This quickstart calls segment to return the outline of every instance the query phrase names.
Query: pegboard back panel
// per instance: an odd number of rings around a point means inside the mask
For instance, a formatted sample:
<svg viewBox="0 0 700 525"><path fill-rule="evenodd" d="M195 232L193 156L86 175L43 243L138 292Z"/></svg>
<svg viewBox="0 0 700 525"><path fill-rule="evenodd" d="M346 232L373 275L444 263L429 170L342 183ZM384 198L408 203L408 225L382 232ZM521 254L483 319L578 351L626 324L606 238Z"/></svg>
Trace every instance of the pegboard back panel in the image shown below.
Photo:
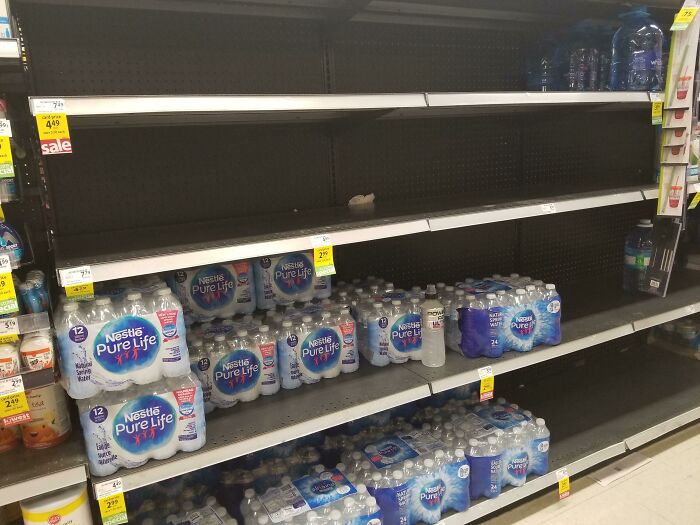
<svg viewBox="0 0 700 525"><path fill-rule="evenodd" d="M21 21L35 77L36 95L126 95L139 94L326 93L325 61L318 22L307 20L139 10L18 4L17 12Z"/></svg>
<svg viewBox="0 0 700 525"><path fill-rule="evenodd" d="M504 91L525 89L527 35L519 32L475 29L387 24L352 23L344 26L333 36L334 90L338 92L469 91Z"/></svg>
<svg viewBox="0 0 700 525"><path fill-rule="evenodd" d="M656 201L641 202L562 214L555 217L543 216L521 220L520 253L519 273L526 275L536 275L541 279L556 283L566 283L568 287L589 282L598 286L606 284L620 288L622 280L622 264L624 252L624 238L640 218L652 218L655 212Z"/></svg>
<svg viewBox="0 0 700 525"><path fill-rule="evenodd" d="M519 119L510 117L482 118L451 118L380 121L365 124L335 136L336 166L336 185L339 204L346 203L349 198L359 193L366 194L372 192L383 200L400 200L406 198L424 198L515 187L521 178Z"/></svg>
<svg viewBox="0 0 700 525"><path fill-rule="evenodd" d="M568 110L540 114L537 118L523 117L523 184L534 188L561 187L564 191L567 186L574 188L611 188L637 184L653 183L654 128L649 125L648 111L606 112L580 112Z"/></svg>
<svg viewBox="0 0 700 525"><path fill-rule="evenodd" d="M233 217L263 215L296 209L323 208L332 205L332 181L330 177L328 136L319 127L308 125L266 125L262 126L215 126L114 129L70 131L75 154L47 157L57 221L57 234L68 235L129 229L138 227L197 222Z"/></svg>
<svg viewBox="0 0 700 525"><path fill-rule="evenodd" d="M448 231L425 233L370 242L336 247L336 266L339 280L350 282L353 278L363 278L371 274L393 282L396 287L410 288L415 285L425 286L428 282L443 281L449 284L470 277L481 277L500 271L510 273L517 264L517 239L516 222L504 222Z"/></svg>

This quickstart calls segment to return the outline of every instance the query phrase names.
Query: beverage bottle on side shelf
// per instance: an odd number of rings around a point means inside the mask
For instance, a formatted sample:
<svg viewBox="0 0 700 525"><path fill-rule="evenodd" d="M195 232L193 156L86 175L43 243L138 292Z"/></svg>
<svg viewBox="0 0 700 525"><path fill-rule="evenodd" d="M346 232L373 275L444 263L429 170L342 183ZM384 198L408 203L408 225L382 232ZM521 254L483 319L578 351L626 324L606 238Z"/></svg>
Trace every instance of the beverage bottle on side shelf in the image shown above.
<svg viewBox="0 0 700 525"><path fill-rule="evenodd" d="M437 297L436 285L429 284L426 293L426 300L421 304L422 312L422 337L421 360L424 365L430 367L440 367L445 365L444 308Z"/></svg>
<svg viewBox="0 0 700 525"><path fill-rule="evenodd" d="M190 369L197 377L202 385L202 389L205 413L209 413L216 408L211 401L211 393L212 389L210 376L204 372L211 366L209 355L206 351L202 339L193 339L189 347Z"/></svg>
<svg viewBox="0 0 700 525"><path fill-rule="evenodd" d="M340 368L342 373L352 373L359 369L359 359L356 323L351 315L348 308L343 307L337 320L337 324L342 345L341 356L341 366Z"/></svg>
<svg viewBox="0 0 700 525"><path fill-rule="evenodd" d="M529 468L530 472L536 475L545 475L549 470L549 457L550 433L545 424L545 420L538 417L535 421L535 428L533 437L531 441L530 450L530 461Z"/></svg>
<svg viewBox="0 0 700 525"><path fill-rule="evenodd" d="M528 449L529 448L521 427L517 426L509 430L509 435L506 439L506 449L504 454L503 467L503 485L521 486L525 484L528 470L528 462L529 458Z"/></svg>
<svg viewBox="0 0 700 525"><path fill-rule="evenodd" d="M460 309L466 307L466 295L463 289L457 289L454 294L454 298L450 306L449 321L446 325L446 330L445 334L446 340L446 344L450 349L459 350L461 342L460 313Z"/></svg>
<svg viewBox="0 0 700 525"><path fill-rule="evenodd" d="M509 322L504 331L509 334L508 341L512 349L518 352L526 352L532 350L533 346L533 336L535 325L535 315L526 290L521 288L515 290L515 295L511 309L512 314L510 317Z"/></svg>
<svg viewBox="0 0 700 525"><path fill-rule="evenodd" d="M494 498L500 495L502 487L503 469L502 465L503 449L499 445L496 437L490 436L484 444L473 438L469 440L469 446L468 457L471 468L470 495L472 500L483 497Z"/></svg>
<svg viewBox="0 0 700 525"><path fill-rule="evenodd" d="M389 320L381 302L375 302L373 305L373 311L367 314L368 336L368 343L367 352L365 356L370 363L375 366L387 366L390 362L388 353L389 341L389 333L388 335Z"/></svg>
<svg viewBox="0 0 700 525"><path fill-rule="evenodd" d="M649 265L653 247L652 242L652 233L653 225L650 219L641 219L635 227L625 238L624 255L623 289L628 292L632 292L645 291L647 288L646 281L646 273Z"/></svg>
<svg viewBox="0 0 700 525"><path fill-rule="evenodd" d="M558 345L561 341L561 298L554 284L546 284L544 293L543 294L542 309L540 313L540 320L541 324L540 333L542 337L542 343L549 345Z"/></svg>

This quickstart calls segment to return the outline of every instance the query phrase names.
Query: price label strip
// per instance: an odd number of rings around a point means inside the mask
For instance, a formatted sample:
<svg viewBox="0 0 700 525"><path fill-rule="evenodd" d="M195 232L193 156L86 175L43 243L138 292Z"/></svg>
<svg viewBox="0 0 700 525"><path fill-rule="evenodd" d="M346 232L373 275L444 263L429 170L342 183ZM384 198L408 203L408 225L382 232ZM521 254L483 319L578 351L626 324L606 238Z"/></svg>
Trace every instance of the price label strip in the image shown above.
<svg viewBox="0 0 700 525"><path fill-rule="evenodd" d="M15 177L10 139L12 132L10 122L8 119L0 119L0 178L10 178Z"/></svg>
<svg viewBox="0 0 700 525"><path fill-rule="evenodd" d="M673 31L683 31L687 29L694 19L698 11L698 7L688 7L680 10L675 16L673 24L670 29Z"/></svg>
<svg viewBox="0 0 700 525"><path fill-rule="evenodd" d="M314 267L316 276L319 277L328 276L336 274L336 270L334 264L332 243L329 235L319 235L311 237L311 243L314 250Z"/></svg>
<svg viewBox="0 0 700 525"><path fill-rule="evenodd" d="M480 401L484 401L488 400L493 399L494 395L494 375L491 366L487 366L479 369L478 371L480 379Z"/></svg>
<svg viewBox="0 0 700 525"><path fill-rule="evenodd" d="M103 525L118 525L128 522L126 506L123 493L123 483L120 477L110 481L95 484L95 495L98 502Z"/></svg>
<svg viewBox="0 0 700 525"><path fill-rule="evenodd" d="M18 322L17 318L11 317L13 318L0 319L0 344L14 343L19 340L19 329Z"/></svg>
<svg viewBox="0 0 700 525"><path fill-rule="evenodd" d="M9 255L0 255L0 313L1 315L18 312L19 308L13 281L12 276L12 269Z"/></svg>
<svg viewBox="0 0 700 525"><path fill-rule="evenodd" d="M559 500L562 500L570 496L570 481L567 469L563 468L556 471L556 475L558 482L558 488Z"/></svg>
<svg viewBox="0 0 700 525"><path fill-rule="evenodd" d="M94 296L93 278L90 266L82 266L64 270L60 270L60 274L61 284L64 286L67 298L72 299L92 299Z"/></svg>
<svg viewBox="0 0 700 525"><path fill-rule="evenodd" d="M72 145L69 132L67 117L65 111L65 101L62 99L44 99L34 102L34 111L40 143L41 151L43 155L65 154L72 153Z"/></svg>
<svg viewBox="0 0 700 525"><path fill-rule="evenodd" d="M32 421L21 375L8 378L0 379L0 420L3 426L11 426Z"/></svg>
<svg viewBox="0 0 700 525"><path fill-rule="evenodd" d="M542 204L541 207L543 213L550 214L557 213L556 206L554 203L549 203L545 204Z"/></svg>

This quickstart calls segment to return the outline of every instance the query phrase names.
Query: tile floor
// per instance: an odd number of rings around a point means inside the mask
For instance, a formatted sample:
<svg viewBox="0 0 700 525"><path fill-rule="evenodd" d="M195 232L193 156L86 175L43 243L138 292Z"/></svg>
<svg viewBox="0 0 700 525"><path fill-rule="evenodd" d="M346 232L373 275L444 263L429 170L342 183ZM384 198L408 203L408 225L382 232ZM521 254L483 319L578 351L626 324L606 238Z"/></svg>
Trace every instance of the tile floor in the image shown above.
<svg viewBox="0 0 700 525"><path fill-rule="evenodd" d="M571 484L571 496L561 502L557 500L556 488L552 488L536 498L514 507L509 511L483 522L487 525L603 525L607 524L624 525L700 525L700 422L638 450L639 453L651 459L651 461L604 487L588 476L578 477Z"/></svg>

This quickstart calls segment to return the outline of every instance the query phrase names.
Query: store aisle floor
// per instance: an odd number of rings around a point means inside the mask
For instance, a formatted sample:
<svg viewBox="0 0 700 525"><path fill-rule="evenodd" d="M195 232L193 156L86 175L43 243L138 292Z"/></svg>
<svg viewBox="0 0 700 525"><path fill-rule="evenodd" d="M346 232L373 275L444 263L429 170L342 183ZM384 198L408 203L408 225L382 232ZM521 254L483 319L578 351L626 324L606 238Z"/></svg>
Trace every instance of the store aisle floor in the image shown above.
<svg viewBox="0 0 700 525"><path fill-rule="evenodd" d="M700 429L699 423L641 449L637 452L652 461L603 487L588 475L571 482L572 494L567 500L557 501L556 489L551 489L540 496L492 519L485 521L486 525L603 525L607 524L664 525L697 525L700 521ZM597 470L590 475L601 472Z"/></svg>

